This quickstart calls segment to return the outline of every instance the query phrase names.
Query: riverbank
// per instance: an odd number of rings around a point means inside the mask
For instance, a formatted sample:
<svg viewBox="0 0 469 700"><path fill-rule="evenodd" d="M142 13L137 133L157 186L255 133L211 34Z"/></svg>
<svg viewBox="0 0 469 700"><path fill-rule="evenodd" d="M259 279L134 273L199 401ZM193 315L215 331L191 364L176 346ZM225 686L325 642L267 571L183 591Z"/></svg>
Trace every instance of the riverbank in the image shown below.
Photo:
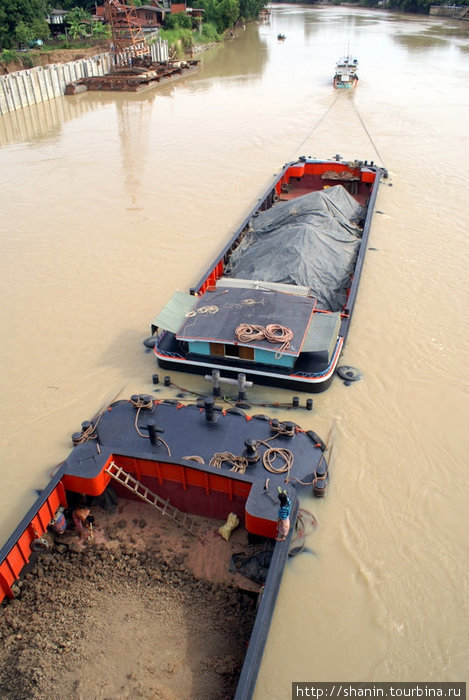
<svg viewBox="0 0 469 700"><path fill-rule="evenodd" d="M101 43L92 47L85 48L65 49L58 49L49 51L37 50L26 52L22 55L18 54L18 60L10 62L7 64L0 61L0 75L6 75L11 73L29 69L32 67L61 64L93 57L109 51L109 43Z"/></svg>
<svg viewBox="0 0 469 700"><path fill-rule="evenodd" d="M75 61L94 57L109 52L109 42L101 43L92 47L84 48L62 49L53 50L49 51L39 50L30 51L23 54L18 53L18 60L7 63L0 61L0 76L22 71L27 70L33 67L63 64ZM195 43L189 52L185 52L187 56L192 56L215 46L217 42L208 42L204 43Z"/></svg>
<svg viewBox="0 0 469 700"><path fill-rule="evenodd" d="M204 532L203 543L150 507L133 501L120 501L117 512L110 514L97 507L94 511L96 526L92 538L82 543L75 532L67 532L52 551L40 554L18 586L17 597L3 605L0 620L0 640L3 650L0 666L0 695L3 700L30 700L93 697L145 698L214 700L234 695L255 615L255 596L239 589L237 577L228 570L232 553L245 545L243 530L236 531L228 544L217 532L219 522L199 519Z"/></svg>

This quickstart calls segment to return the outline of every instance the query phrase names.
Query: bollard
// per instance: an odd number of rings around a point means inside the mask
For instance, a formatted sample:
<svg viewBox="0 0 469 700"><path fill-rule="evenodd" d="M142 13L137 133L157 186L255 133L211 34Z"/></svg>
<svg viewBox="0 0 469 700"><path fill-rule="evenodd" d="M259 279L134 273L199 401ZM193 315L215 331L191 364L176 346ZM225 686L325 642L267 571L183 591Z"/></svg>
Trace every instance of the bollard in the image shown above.
<svg viewBox="0 0 469 700"><path fill-rule="evenodd" d="M147 426L150 442L152 445L157 446L159 442L157 433L163 433L165 429L157 429L155 421L151 420L152 421L148 421Z"/></svg>
<svg viewBox="0 0 469 700"><path fill-rule="evenodd" d="M214 410L214 398L210 396L204 399L204 405L206 421L210 423L216 423L216 418Z"/></svg>
<svg viewBox="0 0 469 700"><path fill-rule="evenodd" d="M257 450L258 442L254 439L248 439L244 442L245 446L244 455L249 463L253 464L259 461L260 457L258 449Z"/></svg>

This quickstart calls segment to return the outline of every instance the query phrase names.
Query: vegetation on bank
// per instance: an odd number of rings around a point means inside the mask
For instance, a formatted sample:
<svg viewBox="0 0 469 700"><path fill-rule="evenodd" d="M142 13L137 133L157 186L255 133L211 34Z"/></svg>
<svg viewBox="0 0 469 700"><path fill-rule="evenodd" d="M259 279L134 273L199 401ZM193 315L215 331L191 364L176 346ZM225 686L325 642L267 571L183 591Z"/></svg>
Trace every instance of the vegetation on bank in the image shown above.
<svg viewBox="0 0 469 700"><path fill-rule="evenodd" d="M24 50L34 43L42 46L50 41L50 29L47 21L48 13L53 8L67 10L65 33L59 40L93 39L97 40L109 37L109 26L93 19L90 11L95 5L94 0L0 0L0 50ZM268 0L194 0L195 8L204 9L201 35L202 41L221 33L238 22L244 22L256 18ZM197 21L184 13L166 16L165 23L165 30L184 29L201 31ZM143 0L127 0L136 6L144 4ZM205 25L211 25L212 28L203 29Z"/></svg>
<svg viewBox="0 0 469 700"><path fill-rule="evenodd" d="M95 0L56 0L0 0L0 66L8 70L8 65L20 65L26 68L40 64L38 51L44 52L65 49L88 48L94 46L102 48L103 43L110 40L110 27L93 19L90 11L95 5ZM188 4L204 11L202 19L183 13L166 16L164 26L160 31L161 38L167 40L174 54L180 56L190 51L194 45L217 42L228 29L258 17L269 0L188 0ZM428 14L431 5L446 5L450 1L440 0L332 0L332 4L344 4L357 6ZM58 9L67 10L65 34L51 39L49 25L46 20L52 5ZM451 6L462 7L469 5L469 0L451 0ZM315 5L317 0L288 0ZM144 0L127 0L137 6L144 4Z"/></svg>
<svg viewBox="0 0 469 700"><path fill-rule="evenodd" d="M469 5L469 0L434 0L330 0L330 4L372 8L422 14L429 14L430 7L436 5L445 6L449 5L462 8ZM317 5L317 0L287 0L291 3L297 3L313 5ZM275 3L277 0L270 0Z"/></svg>
<svg viewBox="0 0 469 700"><path fill-rule="evenodd" d="M53 4L54 8L67 10L65 33L51 39L49 25L46 20L53 3L47 0L0 0L0 66L7 70L9 66L32 67L42 62L37 52L55 51L59 49L87 48L94 45L98 46L110 38L110 27L93 19L90 10L95 4L94 0L58 0ZM260 11L268 0L194 0L195 7L204 10L203 19L184 13L166 16L164 26L160 32L161 38L166 39L170 45L173 53L180 56L190 51L194 45L217 42L228 28L258 17ZM130 0L135 6L144 4L142 0Z"/></svg>

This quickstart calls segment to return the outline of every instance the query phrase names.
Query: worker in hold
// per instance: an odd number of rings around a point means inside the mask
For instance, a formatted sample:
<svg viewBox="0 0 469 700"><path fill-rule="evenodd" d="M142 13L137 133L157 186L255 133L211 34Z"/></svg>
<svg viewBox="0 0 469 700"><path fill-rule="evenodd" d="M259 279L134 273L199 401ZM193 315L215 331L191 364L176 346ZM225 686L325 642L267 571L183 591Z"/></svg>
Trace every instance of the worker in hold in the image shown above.
<svg viewBox="0 0 469 700"><path fill-rule="evenodd" d="M80 539L89 538L87 537L92 536L93 529L94 517L90 515L90 511L88 507L83 505L77 507L73 512L72 516L74 525L76 530L79 535Z"/></svg>
<svg viewBox="0 0 469 700"><path fill-rule="evenodd" d="M291 501L288 496L287 491L278 486L278 496L280 504L278 515L278 533L275 541L284 541L289 533L290 527L290 521Z"/></svg>

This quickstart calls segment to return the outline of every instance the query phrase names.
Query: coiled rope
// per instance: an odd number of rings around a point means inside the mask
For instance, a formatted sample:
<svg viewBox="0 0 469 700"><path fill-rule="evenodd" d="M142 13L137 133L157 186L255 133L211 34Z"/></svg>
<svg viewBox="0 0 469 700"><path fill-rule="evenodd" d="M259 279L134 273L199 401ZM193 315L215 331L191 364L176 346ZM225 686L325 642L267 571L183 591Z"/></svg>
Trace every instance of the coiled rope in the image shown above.
<svg viewBox="0 0 469 700"><path fill-rule="evenodd" d="M276 474L281 474L290 471L293 465L294 457L292 452L285 448L277 448L271 447L266 450L262 457L263 464L267 471ZM277 459L283 460L283 464L275 468L274 464Z"/></svg>
<svg viewBox="0 0 469 700"><path fill-rule="evenodd" d="M227 463L232 465L230 471L239 473L244 474L248 465L248 460L244 457L235 455L229 452L225 452L221 453L215 453L209 463L209 465L220 469L223 463Z"/></svg>
<svg viewBox="0 0 469 700"><path fill-rule="evenodd" d="M290 349L290 343L293 338L293 333L291 329L285 326L278 324L269 324L265 326L242 323L235 330L235 335L240 342L246 343L251 341L264 339L272 343L280 343L281 345L275 354L275 359L280 359L286 350Z"/></svg>

